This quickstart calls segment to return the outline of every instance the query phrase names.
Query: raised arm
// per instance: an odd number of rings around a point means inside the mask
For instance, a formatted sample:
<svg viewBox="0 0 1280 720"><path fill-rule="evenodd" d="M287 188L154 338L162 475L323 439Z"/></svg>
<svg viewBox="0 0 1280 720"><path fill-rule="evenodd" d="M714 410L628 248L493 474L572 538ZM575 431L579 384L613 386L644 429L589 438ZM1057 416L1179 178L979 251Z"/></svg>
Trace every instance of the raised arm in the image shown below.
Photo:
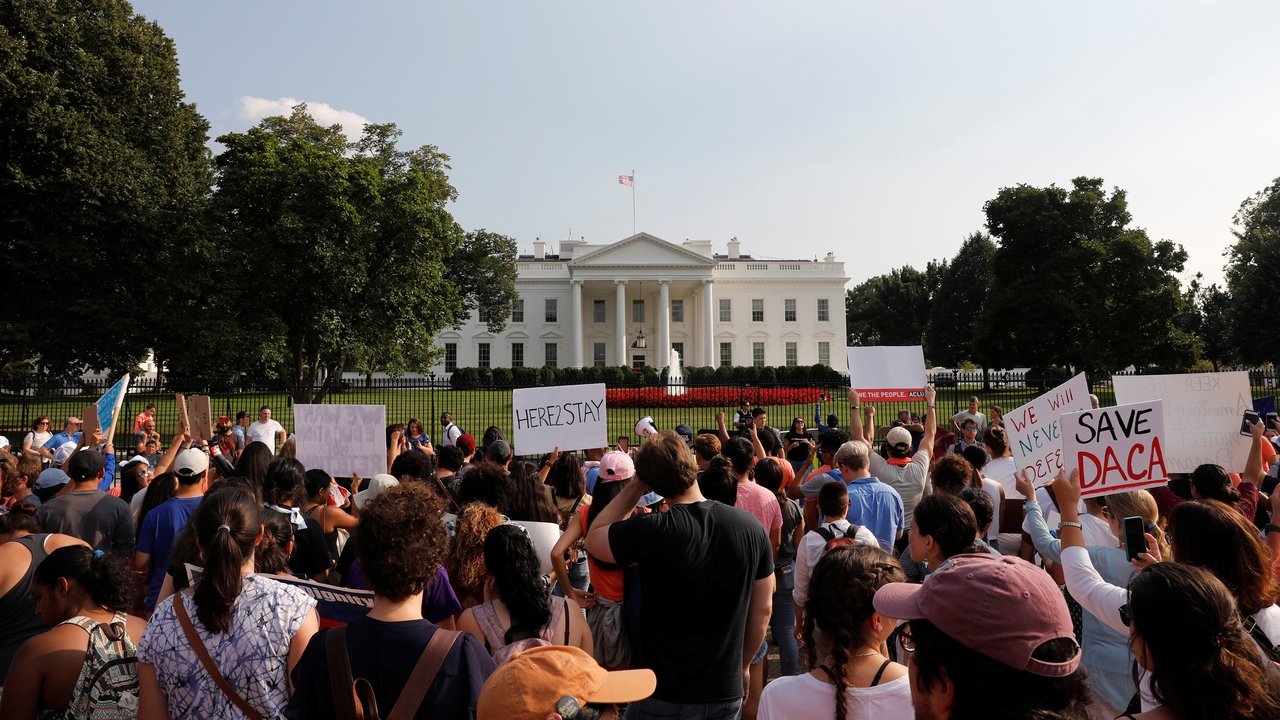
<svg viewBox="0 0 1280 720"><path fill-rule="evenodd" d="M850 438L864 438L864 432L861 414L861 400L860 395L857 390L851 388L848 392L847 396L850 409Z"/></svg>
<svg viewBox="0 0 1280 720"><path fill-rule="evenodd" d="M927 414L924 423L924 433L919 446L920 450L925 451L932 457L937 431L936 390L930 385L926 385L924 390L927 406Z"/></svg>
<svg viewBox="0 0 1280 720"><path fill-rule="evenodd" d="M865 417L863 438L870 446L874 447L874 443L876 430L875 415L876 412L874 406L870 404L865 404L863 410Z"/></svg>
<svg viewBox="0 0 1280 720"><path fill-rule="evenodd" d="M1242 482L1249 482L1260 488L1264 477L1261 443L1269 442L1264 436L1264 424L1260 421L1254 421L1249 423L1251 438L1250 448L1245 467L1241 477Z"/></svg>
<svg viewBox="0 0 1280 720"><path fill-rule="evenodd" d="M729 442L729 435L726 424L726 417L724 412L716 412L715 419L717 427L717 434L722 444Z"/></svg>
<svg viewBox="0 0 1280 720"><path fill-rule="evenodd" d="M587 552L598 559L614 564L615 560L609 541L609 526L627 517L641 498L650 490L637 476L625 481L622 489L597 517L588 530L586 544Z"/></svg>

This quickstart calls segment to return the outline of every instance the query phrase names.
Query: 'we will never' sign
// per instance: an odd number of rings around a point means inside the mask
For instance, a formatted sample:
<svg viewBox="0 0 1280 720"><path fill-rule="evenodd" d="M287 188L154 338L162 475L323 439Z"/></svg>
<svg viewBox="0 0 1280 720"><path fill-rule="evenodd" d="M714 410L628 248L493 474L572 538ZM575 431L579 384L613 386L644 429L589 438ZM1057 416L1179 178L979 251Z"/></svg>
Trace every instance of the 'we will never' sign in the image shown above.
<svg viewBox="0 0 1280 720"><path fill-rule="evenodd" d="M1168 473L1163 450L1164 426L1163 401L1158 400L1066 414L1062 418L1063 445L1067 467L1080 470L1081 497L1094 497L1164 485L1167 481Z"/></svg>
<svg viewBox="0 0 1280 720"><path fill-rule="evenodd" d="M1089 390L1085 374L1081 373L1028 403L1005 414L1005 425L1017 473L1037 486L1047 483L1063 468L1061 418L1064 413L1088 409L1090 405Z"/></svg>

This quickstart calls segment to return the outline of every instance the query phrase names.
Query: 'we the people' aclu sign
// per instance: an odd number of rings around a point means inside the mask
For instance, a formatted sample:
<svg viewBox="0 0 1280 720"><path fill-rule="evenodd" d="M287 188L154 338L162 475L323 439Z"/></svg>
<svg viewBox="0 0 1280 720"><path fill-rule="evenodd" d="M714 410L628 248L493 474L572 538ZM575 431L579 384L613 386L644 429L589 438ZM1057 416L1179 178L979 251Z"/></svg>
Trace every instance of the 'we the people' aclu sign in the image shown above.
<svg viewBox="0 0 1280 720"><path fill-rule="evenodd" d="M1061 418L1063 445L1068 467L1080 470L1081 497L1093 497L1163 485L1167 482L1168 474L1163 452L1164 414L1163 401L1158 400L1065 414Z"/></svg>
<svg viewBox="0 0 1280 720"><path fill-rule="evenodd" d="M605 384L597 383L568 386L529 388L514 390L512 399L514 440L517 452L523 455L534 455L550 452L557 447L563 451L604 447L608 445L605 400Z"/></svg>
<svg viewBox="0 0 1280 720"><path fill-rule="evenodd" d="M1089 409L1090 405L1088 383L1083 372L1057 387L1004 415L1010 446L1016 465L1016 472L1037 486L1045 484L1063 468L1061 418L1064 413Z"/></svg>
<svg viewBox="0 0 1280 720"><path fill-rule="evenodd" d="M867 402L888 401L923 401L926 381L923 351L921 346L874 346L870 347L847 347L847 353L851 387L859 392L862 400Z"/></svg>

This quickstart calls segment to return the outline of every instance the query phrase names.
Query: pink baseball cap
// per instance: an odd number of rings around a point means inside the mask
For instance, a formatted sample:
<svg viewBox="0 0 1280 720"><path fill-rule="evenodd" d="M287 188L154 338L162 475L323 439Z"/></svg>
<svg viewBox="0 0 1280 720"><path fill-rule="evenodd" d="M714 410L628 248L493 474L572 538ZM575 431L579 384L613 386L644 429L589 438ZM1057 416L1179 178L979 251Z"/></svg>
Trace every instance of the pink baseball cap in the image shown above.
<svg viewBox="0 0 1280 720"><path fill-rule="evenodd" d="M598 481L605 482L625 480L632 477L635 472L634 463L629 454L618 451L610 451L600 459Z"/></svg>
<svg viewBox="0 0 1280 720"><path fill-rule="evenodd" d="M1075 639L1070 615L1062 592L1045 571L1016 557L984 554L966 554L954 557L927 578L923 584L891 583L880 588L874 596L873 605L882 615L907 620L924 619L964 646L1015 669L1046 677L1063 677L1072 674L1080 666L1081 654ZM1048 662L1034 658L1033 654L1042 644L1055 639L1070 639L1077 649L1070 659L1062 662Z"/></svg>

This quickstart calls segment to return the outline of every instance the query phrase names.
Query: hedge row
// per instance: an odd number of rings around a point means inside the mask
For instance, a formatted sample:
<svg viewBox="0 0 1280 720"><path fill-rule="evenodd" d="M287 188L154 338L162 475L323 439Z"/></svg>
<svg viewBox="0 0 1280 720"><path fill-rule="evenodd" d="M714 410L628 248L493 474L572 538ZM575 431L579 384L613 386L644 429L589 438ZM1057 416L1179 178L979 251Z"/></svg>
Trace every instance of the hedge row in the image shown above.
<svg viewBox="0 0 1280 720"><path fill-rule="evenodd" d="M466 367L455 369L450 378L451 388L462 389L569 385L587 383L603 383L610 387L651 387L665 385L666 373L647 366L639 371L626 367L544 368L486 368ZM842 374L826 365L788 367L780 366L689 367L684 369L684 384L690 387L735 384L809 383L839 385L848 382Z"/></svg>

